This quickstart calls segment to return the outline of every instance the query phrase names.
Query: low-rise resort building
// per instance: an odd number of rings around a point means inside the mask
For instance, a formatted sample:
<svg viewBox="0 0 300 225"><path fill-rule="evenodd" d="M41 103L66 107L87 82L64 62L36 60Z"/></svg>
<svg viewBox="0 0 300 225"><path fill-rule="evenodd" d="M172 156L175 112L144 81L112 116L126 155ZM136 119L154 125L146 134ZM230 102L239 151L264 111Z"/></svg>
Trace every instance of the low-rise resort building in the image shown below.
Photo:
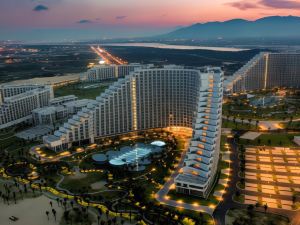
<svg viewBox="0 0 300 225"><path fill-rule="evenodd" d="M21 123L32 123L32 110L43 107L48 106L50 101L53 97L53 90L51 86L43 85L2 85L0 88L0 129L6 128Z"/></svg>

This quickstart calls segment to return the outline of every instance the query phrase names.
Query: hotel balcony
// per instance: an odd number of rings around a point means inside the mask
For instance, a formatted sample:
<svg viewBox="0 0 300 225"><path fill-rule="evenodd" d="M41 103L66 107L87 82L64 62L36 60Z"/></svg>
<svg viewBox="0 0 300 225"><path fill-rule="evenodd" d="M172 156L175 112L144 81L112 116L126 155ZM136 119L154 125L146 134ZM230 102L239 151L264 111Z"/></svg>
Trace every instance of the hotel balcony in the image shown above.
<svg viewBox="0 0 300 225"><path fill-rule="evenodd" d="M190 153L185 160L185 163L188 164L188 162L197 163L201 163L210 164L212 162L212 158L211 157L207 157L203 155L199 156L198 154L194 154Z"/></svg>
<svg viewBox="0 0 300 225"><path fill-rule="evenodd" d="M202 149L199 149L199 148L195 146L191 146L188 151L189 154L193 154L199 156L197 157L201 156L212 157L214 153L214 151L210 151Z"/></svg>
<svg viewBox="0 0 300 225"><path fill-rule="evenodd" d="M199 168L196 166L185 166L183 169L183 173L186 174L194 175L196 177L201 176L199 177L209 178L210 176L210 172L208 172L209 170L207 171L199 167Z"/></svg>

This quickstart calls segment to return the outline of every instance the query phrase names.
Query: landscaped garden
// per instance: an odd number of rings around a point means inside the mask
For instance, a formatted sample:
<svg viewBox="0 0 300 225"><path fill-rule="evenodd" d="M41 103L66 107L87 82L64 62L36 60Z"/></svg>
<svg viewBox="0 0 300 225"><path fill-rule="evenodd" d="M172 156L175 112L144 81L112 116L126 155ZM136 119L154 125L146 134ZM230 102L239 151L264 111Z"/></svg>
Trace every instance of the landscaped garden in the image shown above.
<svg viewBox="0 0 300 225"><path fill-rule="evenodd" d="M54 93L55 97L59 97L69 95L74 95L78 97L78 99L94 99L102 93L109 86L111 82L107 82L109 83L79 83L71 84L64 86L58 87L54 89Z"/></svg>
<svg viewBox="0 0 300 225"><path fill-rule="evenodd" d="M245 120L251 119L253 120L285 120L288 122L291 118L295 119L300 117L300 102L299 93L292 90L286 90L282 95L282 91L276 89L274 90L255 92L245 95L232 96L227 99L226 103L223 104L223 116L228 116L232 118L237 118Z"/></svg>
<svg viewBox="0 0 300 225"><path fill-rule="evenodd" d="M226 225L235 225L239 224L248 225L271 225L269 224L276 225L286 225L290 224L290 223L289 219L283 216L275 214L260 212L255 211L253 207L248 207L248 209L232 209L227 212L226 219Z"/></svg>
<svg viewBox="0 0 300 225"><path fill-rule="evenodd" d="M276 133L272 132L274 133L264 133L260 135L260 136L253 140L250 140L240 139L240 144L247 145L270 146L289 147L295 147L297 146L293 141L294 136L299 136L300 134L300 133Z"/></svg>

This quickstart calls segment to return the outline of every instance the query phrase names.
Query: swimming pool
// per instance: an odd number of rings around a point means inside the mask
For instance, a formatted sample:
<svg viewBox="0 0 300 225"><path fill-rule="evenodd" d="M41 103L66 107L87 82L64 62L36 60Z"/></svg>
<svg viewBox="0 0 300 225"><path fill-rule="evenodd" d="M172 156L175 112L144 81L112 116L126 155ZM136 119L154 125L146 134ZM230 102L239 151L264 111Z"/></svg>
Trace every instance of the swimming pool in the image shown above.
<svg viewBox="0 0 300 225"><path fill-rule="evenodd" d="M128 151L123 152L119 155L112 158L109 162L112 165L118 166L131 164L132 163L144 157L146 157L150 155L152 151L150 147L141 146L137 146L130 149L126 150Z"/></svg>

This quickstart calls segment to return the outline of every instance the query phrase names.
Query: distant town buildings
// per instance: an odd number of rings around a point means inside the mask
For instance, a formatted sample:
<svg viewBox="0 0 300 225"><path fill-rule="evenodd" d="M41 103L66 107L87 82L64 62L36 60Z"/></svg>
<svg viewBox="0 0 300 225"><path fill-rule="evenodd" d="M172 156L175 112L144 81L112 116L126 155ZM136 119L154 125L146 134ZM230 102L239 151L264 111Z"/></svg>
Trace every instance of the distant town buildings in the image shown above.
<svg viewBox="0 0 300 225"><path fill-rule="evenodd" d="M276 87L299 88L300 86L300 53L268 53L264 52L257 55L246 64L239 70L234 74L227 86L226 90L233 93L245 92L249 91L265 89L271 89Z"/></svg>
<svg viewBox="0 0 300 225"><path fill-rule="evenodd" d="M203 68L187 68L180 66L170 65L162 67L140 68L133 71L113 84L94 101L90 103L71 118L52 135L44 136L44 144L49 148L59 151L87 142L93 143L98 138L155 128L160 128L172 126L192 127L194 130L192 139L183 171L176 179L176 191L192 195L206 196L209 192L216 174L219 157L219 152L221 125L222 99L223 89L222 85L223 79L223 72L218 68L207 67Z"/></svg>

